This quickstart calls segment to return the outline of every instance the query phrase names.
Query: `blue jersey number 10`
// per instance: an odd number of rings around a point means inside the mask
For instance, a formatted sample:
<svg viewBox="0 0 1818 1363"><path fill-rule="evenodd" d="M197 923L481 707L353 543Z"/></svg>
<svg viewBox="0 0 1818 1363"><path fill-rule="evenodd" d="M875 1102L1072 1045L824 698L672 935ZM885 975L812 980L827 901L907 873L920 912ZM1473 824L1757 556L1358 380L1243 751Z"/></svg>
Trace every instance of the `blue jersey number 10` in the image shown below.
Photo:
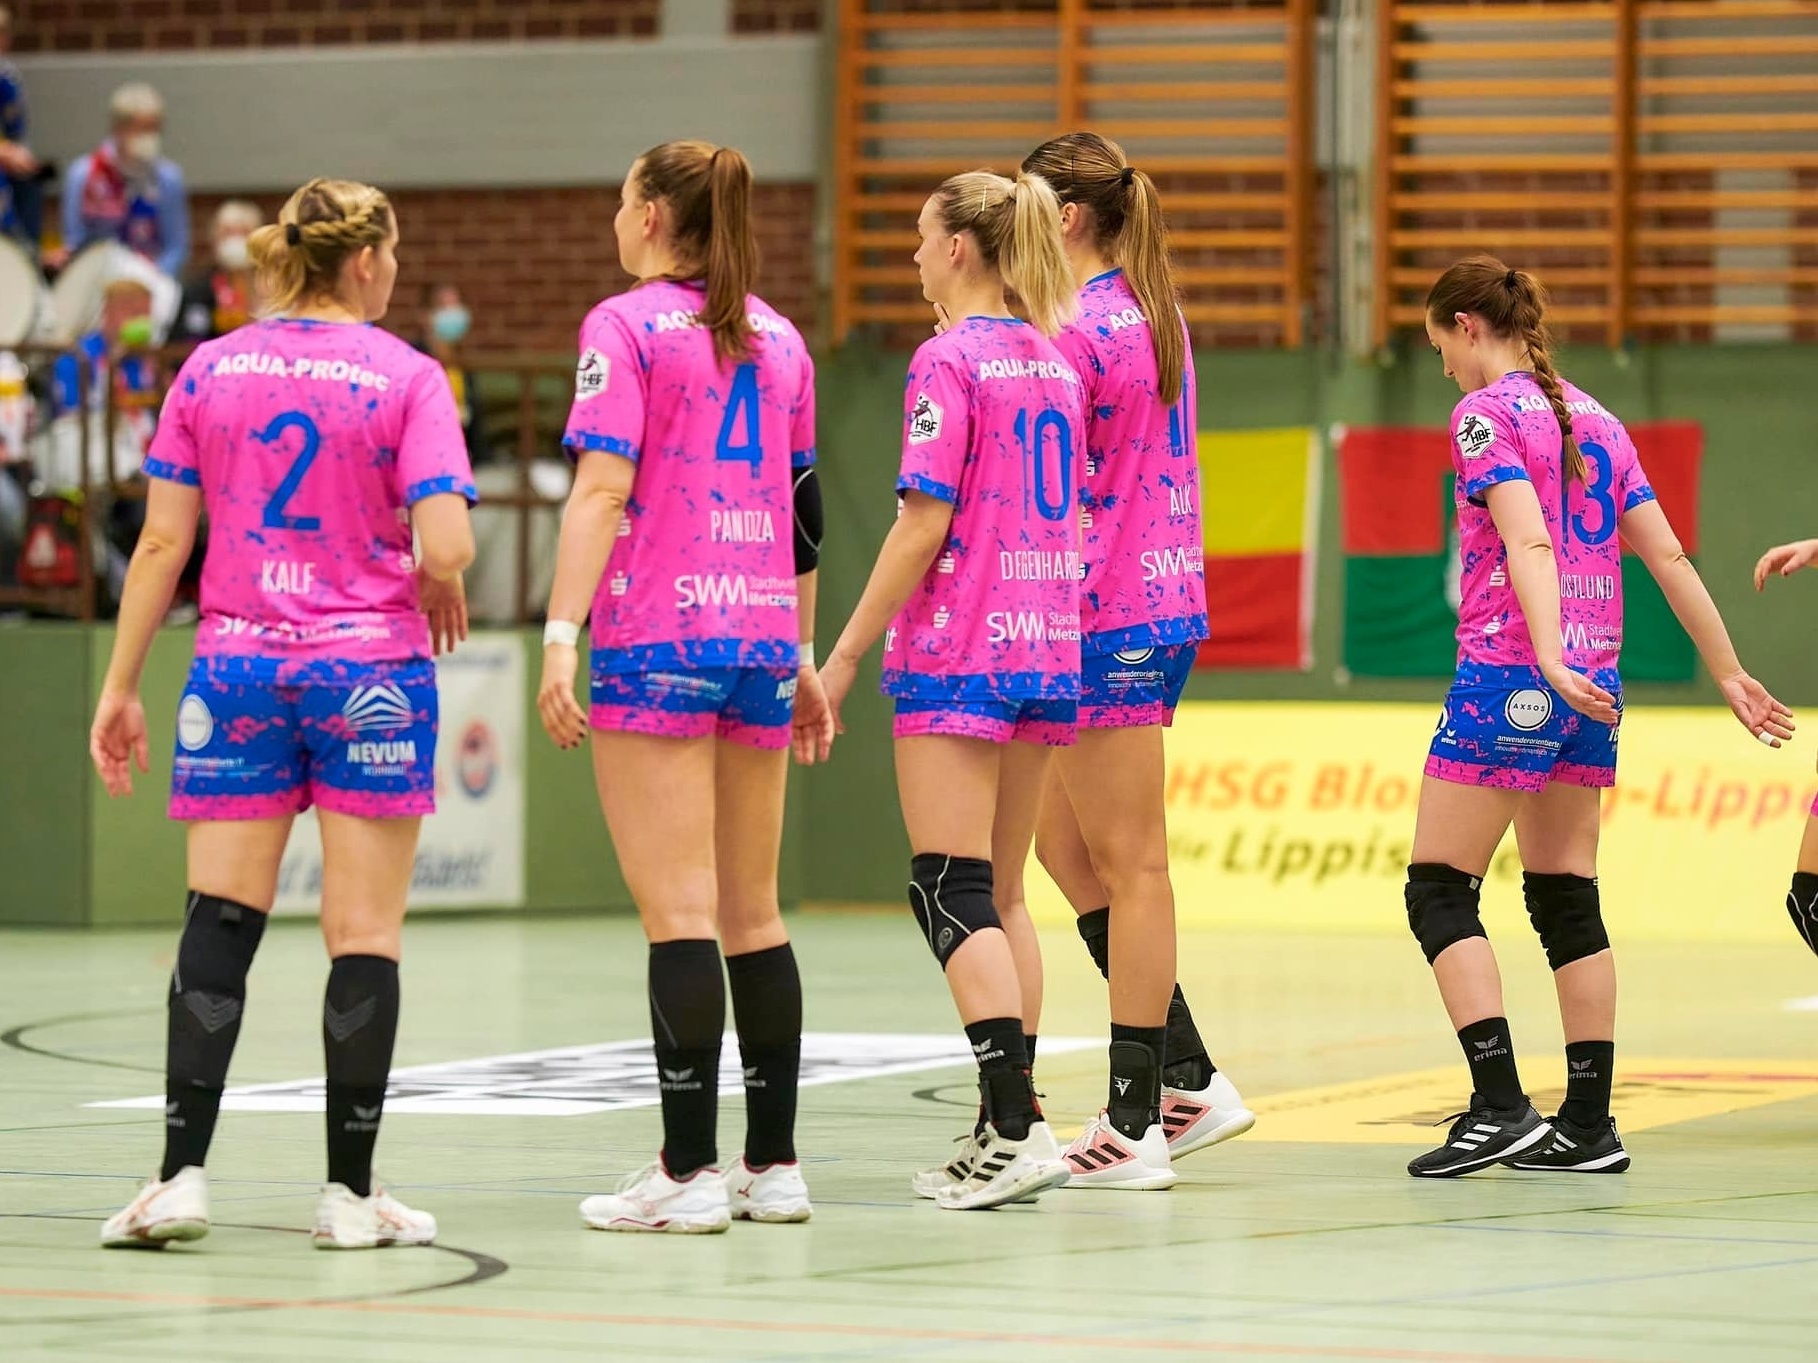
<svg viewBox="0 0 1818 1363"><path fill-rule="evenodd" d="M737 367L716 444L716 460L749 463L752 477L759 476L762 452L760 441L760 404L756 364L744 363Z"/></svg>
<svg viewBox="0 0 1818 1363"><path fill-rule="evenodd" d="M266 528L305 531L320 530L320 517L288 515L286 508L299 489L320 448L320 433L314 422L303 412L292 411L277 415L263 431L254 432L254 439L275 446L286 431L296 429L302 432L303 446L285 476L264 507L261 524Z"/></svg>
<svg viewBox="0 0 1818 1363"><path fill-rule="evenodd" d="M1029 411L1023 408L1016 416L1013 429L1021 446L1027 486L1032 492L1037 511L1044 519L1061 520L1068 516L1073 500L1073 462L1072 429L1064 415L1053 409L1046 409L1037 414L1031 424ZM1051 482L1045 464L1045 445L1051 445L1057 457L1058 469ZM1051 501L1048 495L1051 489L1057 494ZM1052 440L1044 440L1052 432Z"/></svg>

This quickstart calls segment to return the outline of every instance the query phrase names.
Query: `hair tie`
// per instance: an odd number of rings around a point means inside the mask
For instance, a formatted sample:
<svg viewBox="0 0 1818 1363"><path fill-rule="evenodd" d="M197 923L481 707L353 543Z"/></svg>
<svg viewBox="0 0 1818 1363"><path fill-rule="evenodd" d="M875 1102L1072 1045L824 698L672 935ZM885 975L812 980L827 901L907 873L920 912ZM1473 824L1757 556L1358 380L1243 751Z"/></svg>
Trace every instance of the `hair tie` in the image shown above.
<svg viewBox="0 0 1818 1363"><path fill-rule="evenodd" d="M1127 189L1134 183L1136 172L1132 166L1124 166L1119 175L1120 186Z"/></svg>
<svg viewBox="0 0 1818 1363"><path fill-rule="evenodd" d="M1519 279L1518 271L1514 269L1509 269L1506 274L1504 280L1504 286L1512 291L1518 287Z"/></svg>
<svg viewBox="0 0 1818 1363"><path fill-rule="evenodd" d="M289 246L295 247L301 244L301 232L297 223L293 222L286 224L286 241Z"/></svg>

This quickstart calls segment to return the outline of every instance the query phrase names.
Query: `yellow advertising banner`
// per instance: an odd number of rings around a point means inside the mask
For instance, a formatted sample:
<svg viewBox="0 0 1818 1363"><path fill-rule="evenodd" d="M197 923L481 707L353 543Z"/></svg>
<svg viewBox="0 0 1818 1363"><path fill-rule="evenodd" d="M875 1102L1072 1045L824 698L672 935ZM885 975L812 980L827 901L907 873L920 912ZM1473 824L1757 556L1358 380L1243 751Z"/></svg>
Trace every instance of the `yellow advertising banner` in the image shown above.
<svg viewBox="0 0 1818 1363"><path fill-rule="evenodd" d="M1407 932L1402 892L1425 756L1440 710L1438 695L1432 704L1194 702L1183 705L1168 736L1167 804L1172 867L1180 923L1197 928ZM1783 904L1817 782L1805 736L1797 746L1773 751L1751 739L1725 709L1635 707L1623 718L1617 786L1606 794L1599 870L1605 915L1614 939L1786 941L1790 931ZM1521 899L1519 862L1512 833L1500 848L1484 887L1484 917L1494 934L1528 930ZM1072 916L1059 892L1037 866L1028 879L1031 907L1041 921L1060 922Z"/></svg>

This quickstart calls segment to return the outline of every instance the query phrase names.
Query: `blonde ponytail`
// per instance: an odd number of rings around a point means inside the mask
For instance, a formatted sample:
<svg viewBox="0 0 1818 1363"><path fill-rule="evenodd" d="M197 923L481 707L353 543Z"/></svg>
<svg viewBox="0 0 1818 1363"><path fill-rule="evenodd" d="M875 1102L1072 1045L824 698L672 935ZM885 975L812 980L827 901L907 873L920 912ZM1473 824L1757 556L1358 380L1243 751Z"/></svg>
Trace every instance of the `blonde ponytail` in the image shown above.
<svg viewBox="0 0 1818 1363"><path fill-rule="evenodd" d="M395 216L387 195L372 186L353 181L315 178L298 189L285 204L276 223L258 228L248 236L248 249L266 315L284 315L309 301L335 295L343 265L362 250L381 246L395 232Z"/></svg>
<svg viewBox="0 0 1818 1363"><path fill-rule="evenodd" d="M955 176L942 183L933 195L937 215L949 234L970 233L978 246L982 265L998 274L1005 285L1017 294L1036 329L1052 338L1076 316L1077 300L1060 229L1059 203L1051 187L1039 176L1022 174L1014 181L985 170Z"/></svg>

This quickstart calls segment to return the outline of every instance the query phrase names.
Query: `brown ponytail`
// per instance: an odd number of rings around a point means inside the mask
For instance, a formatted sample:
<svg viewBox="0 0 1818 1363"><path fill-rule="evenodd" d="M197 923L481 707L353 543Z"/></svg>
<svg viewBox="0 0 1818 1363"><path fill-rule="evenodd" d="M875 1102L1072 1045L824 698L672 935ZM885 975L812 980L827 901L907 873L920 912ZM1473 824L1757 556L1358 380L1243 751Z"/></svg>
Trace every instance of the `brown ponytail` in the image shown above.
<svg viewBox="0 0 1818 1363"><path fill-rule="evenodd" d="M248 237L248 249L266 315L283 315L312 300L334 295L344 263L364 248L381 246L395 230L395 216L387 195L371 186L353 181L316 178L296 190L280 211L278 222L255 229Z"/></svg>
<svg viewBox="0 0 1818 1363"><path fill-rule="evenodd" d="M1062 203L1072 203L1089 213L1097 247L1124 270L1125 278L1149 324L1158 377L1158 397L1169 407L1179 401L1184 381L1186 339L1178 315L1178 291L1173 275L1166 225L1157 191L1149 176L1130 166L1119 145L1095 133L1078 132L1049 140L1024 159L1022 170L1046 178Z"/></svg>
<svg viewBox="0 0 1818 1363"><path fill-rule="evenodd" d="M748 298L755 286L759 258L751 219L752 175L749 163L738 150L698 141L674 141L653 148L638 159L637 188L643 200L668 202L672 217L673 246L686 278L703 278L706 295L701 320L712 334L715 353L722 362L748 359L753 345Z"/></svg>
<svg viewBox="0 0 1818 1363"><path fill-rule="evenodd" d="M1042 177L1022 173L1013 181L988 171L974 171L948 178L935 192L936 211L946 231L953 234L970 233L977 243L983 266L998 273L1005 285L1017 294L1037 331L1052 338L1077 315L1077 301L1060 231L1059 202L1052 189Z"/></svg>
<svg viewBox="0 0 1818 1363"><path fill-rule="evenodd" d="M1458 262L1443 273L1428 295L1425 312L1436 325L1454 330L1456 313L1470 313L1480 316L1495 336L1519 339L1526 349L1536 382L1552 409L1561 430L1563 472L1568 481L1585 481L1588 475L1585 460L1574 438L1562 384L1551 358L1552 339L1546 320L1548 297L1543 285L1530 273L1511 268L1487 253Z"/></svg>

